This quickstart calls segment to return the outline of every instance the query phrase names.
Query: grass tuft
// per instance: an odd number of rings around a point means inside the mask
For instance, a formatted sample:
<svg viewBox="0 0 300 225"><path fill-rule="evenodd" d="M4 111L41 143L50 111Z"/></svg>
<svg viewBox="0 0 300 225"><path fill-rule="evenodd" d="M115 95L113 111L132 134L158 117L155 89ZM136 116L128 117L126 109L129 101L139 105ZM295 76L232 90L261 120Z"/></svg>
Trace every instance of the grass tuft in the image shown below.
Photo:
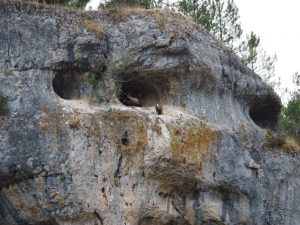
<svg viewBox="0 0 300 225"><path fill-rule="evenodd" d="M94 33L95 33L96 37L101 38L105 33L101 25L97 24L94 22L90 20L85 20L84 23L85 28L90 31Z"/></svg>
<svg viewBox="0 0 300 225"><path fill-rule="evenodd" d="M4 74L7 76L9 76L13 75L13 70L11 69L5 69Z"/></svg>
<svg viewBox="0 0 300 225"><path fill-rule="evenodd" d="M264 146L270 148L282 148L282 147L284 143L284 139L285 139L283 135L269 130L266 130L266 133L264 142Z"/></svg>
<svg viewBox="0 0 300 225"><path fill-rule="evenodd" d="M74 119L70 121L69 125L71 129L77 129L77 131L80 127L80 119L78 118L74 118Z"/></svg>
<svg viewBox="0 0 300 225"><path fill-rule="evenodd" d="M284 151L285 150L288 153L294 155L298 153L299 151L300 153L300 147L298 143L295 139L290 137L286 137L285 140L285 142L282 147Z"/></svg>
<svg viewBox="0 0 300 225"><path fill-rule="evenodd" d="M293 156L300 152L300 146L298 142L293 138L282 134L273 132L267 129L264 144L264 146L273 149L281 149L287 153L293 155Z"/></svg>

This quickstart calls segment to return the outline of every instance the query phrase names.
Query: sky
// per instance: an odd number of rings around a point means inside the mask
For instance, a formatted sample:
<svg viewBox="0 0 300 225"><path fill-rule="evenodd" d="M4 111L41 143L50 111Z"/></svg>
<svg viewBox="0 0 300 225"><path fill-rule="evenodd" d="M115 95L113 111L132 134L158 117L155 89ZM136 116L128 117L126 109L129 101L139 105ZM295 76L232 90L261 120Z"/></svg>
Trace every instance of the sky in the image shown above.
<svg viewBox="0 0 300 225"><path fill-rule="evenodd" d="M86 9L89 9L91 6L92 9L96 9L99 4L101 0L89 0L91 1L87 4Z"/></svg>
<svg viewBox="0 0 300 225"><path fill-rule="evenodd" d="M299 27L300 17L300 0L248 0L234 0L239 9L241 23L245 32L249 33L253 31L261 37L261 45L270 55L276 53L278 58L278 59L275 65L275 72L277 76L281 78L282 86L287 88L291 91L293 87L292 82L292 77L295 72L300 71L300 31Z"/></svg>
<svg viewBox="0 0 300 225"><path fill-rule="evenodd" d="M277 54L277 61L275 65L275 75L281 79L282 88L288 88L291 92L293 88L292 77L295 72L300 71L300 25L299 27L300 19L300 0L234 0L239 10L241 24L244 32L249 33L252 31L260 37L260 43L262 48L266 50L268 55ZM88 8L91 4L93 6L98 5L101 0L92 0L88 5ZM286 98L289 96L281 96Z"/></svg>

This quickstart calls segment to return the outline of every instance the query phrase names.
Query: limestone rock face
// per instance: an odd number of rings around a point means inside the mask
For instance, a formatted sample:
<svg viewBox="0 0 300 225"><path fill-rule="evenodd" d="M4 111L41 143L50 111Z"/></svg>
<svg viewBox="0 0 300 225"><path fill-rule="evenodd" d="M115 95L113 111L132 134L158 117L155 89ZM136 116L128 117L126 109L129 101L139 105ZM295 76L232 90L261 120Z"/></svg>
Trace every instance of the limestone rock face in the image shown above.
<svg viewBox="0 0 300 225"><path fill-rule="evenodd" d="M226 49L205 31L181 15L165 11L115 10L108 12L77 12L60 8L6 1L0 1L0 8L0 225L30 224L35 225L73 225L77 224L94 225L189 225L255 225L300 224L300 189L299 156L292 156L280 151L270 151L263 147L265 128L273 128L276 124L281 105L279 98L260 78L240 62L233 53ZM120 63L111 63L126 56L135 62L135 67L145 72L141 75L135 69L120 71L119 81L113 76ZM143 107L128 106L118 93L140 99ZM163 113L159 116L154 109L156 104L163 105ZM103 99L95 102L95 94L100 92ZM108 88L110 94L104 91Z"/></svg>

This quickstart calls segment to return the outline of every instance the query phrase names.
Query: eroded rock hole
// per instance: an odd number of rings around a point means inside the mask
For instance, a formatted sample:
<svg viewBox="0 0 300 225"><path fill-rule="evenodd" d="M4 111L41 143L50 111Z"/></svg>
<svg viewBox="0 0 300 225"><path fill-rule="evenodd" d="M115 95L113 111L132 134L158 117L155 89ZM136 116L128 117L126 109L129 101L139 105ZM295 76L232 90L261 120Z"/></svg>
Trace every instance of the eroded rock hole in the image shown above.
<svg viewBox="0 0 300 225"><path fill-rule="evenodd" d="M263 101L259 101L254 103L251 107L249 111L249 114L252 120L259 126L263 128L266 128L275 129L276 126L278 122L281 105L280 103L267 98Z"/></svg>
<svg viewBox="0 0 300 225"><path fill-rule="evenodd" d="M121 88L121 92L119 96L119 99L124 105L129 106L133 106L146 107L155 106L155 104L160 103L160 96L157 88L155 84L149 80L143 79L144 78L140 78L136 79L128 79L123 82Z"/></svg>
<svg viewBox="0 0 300 225"><path fill-rule="evenodd" d="M125 132L122 137L121 139L122 145L128 145L129 143L129 135L128 131L125 131Z"/></svg>
<svg viewBox="0 0 300 225"><path fill-rule="evenodd" d="M64 99L78 99L87 98L90 94L92 90L92 85L90 81L91 76L92 75L87 72L73 69L68 69L70 70L65 70L57 72L52 82L53 89L55 93Z"/></svg>

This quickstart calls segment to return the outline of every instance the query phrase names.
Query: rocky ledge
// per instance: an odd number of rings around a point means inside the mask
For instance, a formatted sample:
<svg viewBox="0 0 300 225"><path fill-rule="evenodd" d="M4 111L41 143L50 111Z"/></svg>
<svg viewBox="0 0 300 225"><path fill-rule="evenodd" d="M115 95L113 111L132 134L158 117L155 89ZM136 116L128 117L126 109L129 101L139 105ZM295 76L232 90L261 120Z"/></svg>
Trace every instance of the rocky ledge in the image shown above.
<svg viewBox="0 0 300 225"><path fill-rule="evenodd" d="M171 225L226 225L259 225L300 224L300 191L299 156L293 156L279 150L271 151L264 146L265 129L273 129L276 125L281 106L280 100L273 90L248 68L229 50L225 48L203 29L180 14L161 10L146 11L129 9L94 12L79 12L61 8L7 1L0 1L0 195L0 224L7 225L73 225L77 224L94 225L148 225L152 224ZM158 114L155 109L156 103L163 106L162 114ZM130 105L130 99L139 102Z"/></svg>

